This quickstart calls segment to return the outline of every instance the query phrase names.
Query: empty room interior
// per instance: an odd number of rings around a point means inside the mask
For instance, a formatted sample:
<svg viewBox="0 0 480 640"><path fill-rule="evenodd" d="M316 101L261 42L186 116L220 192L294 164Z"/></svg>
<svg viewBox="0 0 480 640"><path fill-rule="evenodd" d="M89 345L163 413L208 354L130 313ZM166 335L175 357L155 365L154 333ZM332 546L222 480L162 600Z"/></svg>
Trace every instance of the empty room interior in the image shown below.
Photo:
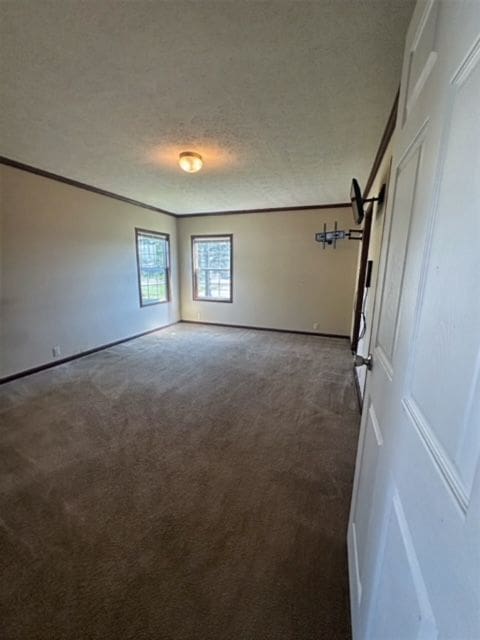
<svg viewBox="0 0 480 640"><path fill-rule="evenodd" d="M480 0L2 0L0 8L0 639L16 640L480 640Z"/></svg>

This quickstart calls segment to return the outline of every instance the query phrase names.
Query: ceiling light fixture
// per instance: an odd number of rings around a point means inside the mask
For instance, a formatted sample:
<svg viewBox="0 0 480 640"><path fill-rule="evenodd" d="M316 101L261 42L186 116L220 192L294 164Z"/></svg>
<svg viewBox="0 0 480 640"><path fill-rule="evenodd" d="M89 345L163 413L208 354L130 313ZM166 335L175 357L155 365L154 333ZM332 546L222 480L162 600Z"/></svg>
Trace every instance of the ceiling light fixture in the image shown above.
<svg viewBox="0 0 480 640"><path fill-rule="evenodd" d="M203 160L201 155L195 152L186 151L179 154L179 164L182 169L186 172L190 173L194 173L198 171L202 168L203 164Z"/></svg>

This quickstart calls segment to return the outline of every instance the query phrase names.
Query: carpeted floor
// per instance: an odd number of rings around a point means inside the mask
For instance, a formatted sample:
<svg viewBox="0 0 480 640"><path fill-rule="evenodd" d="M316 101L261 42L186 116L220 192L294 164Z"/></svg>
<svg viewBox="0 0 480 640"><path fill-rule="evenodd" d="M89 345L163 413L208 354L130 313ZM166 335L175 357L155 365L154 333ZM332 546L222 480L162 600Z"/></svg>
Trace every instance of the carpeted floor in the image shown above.
<svg viewBox="0 0 480 640"><path fill-rule="evenodd" d="M352 379L348 341L281 333L181 324L0 387L0 637L4 640L90 640L97 639L208 640L330 640L350 638L345 540L359 419Z"/></svg>

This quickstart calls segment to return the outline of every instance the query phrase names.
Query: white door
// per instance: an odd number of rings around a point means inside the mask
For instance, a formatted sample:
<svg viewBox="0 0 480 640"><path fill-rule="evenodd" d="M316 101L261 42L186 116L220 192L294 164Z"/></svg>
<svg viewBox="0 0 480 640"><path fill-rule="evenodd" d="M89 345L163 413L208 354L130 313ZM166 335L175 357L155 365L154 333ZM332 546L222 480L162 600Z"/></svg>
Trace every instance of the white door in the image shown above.
<svg viewBox="0 0 480 640"><path fill-rule="evenodd" d="M407 37L390 184L390 190L372 339L373 370L368 374L348 534L352 621L354 640L480 639L480 137L480 0L427 0L417 5Z"/></svg>

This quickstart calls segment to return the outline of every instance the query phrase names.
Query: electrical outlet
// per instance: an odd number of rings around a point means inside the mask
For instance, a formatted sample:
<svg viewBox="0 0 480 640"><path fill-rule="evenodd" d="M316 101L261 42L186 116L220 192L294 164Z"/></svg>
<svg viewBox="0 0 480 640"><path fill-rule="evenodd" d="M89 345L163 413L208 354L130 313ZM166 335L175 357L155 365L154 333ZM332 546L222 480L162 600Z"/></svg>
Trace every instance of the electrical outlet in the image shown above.
<svg viewBox="0 0 480 640"><path fill-rule="evenodd" d="M59 357L61 354L61 350L60 346L57 345L52 348L52 353L54 358Z"/></svg>
<svg viewBox="0 0 480 640"><path fill-rule="evenodd" d="M200 320L201 319L201 315L200 312L197 312L196 317L197 320Z"/></svg>
<svg viewBox="0 0 480 640"><path fill-rule="evenodd" d="M317 322L313 323L313 328L314 330L318 330L319 326L319 324L320 323Z"/></svg>

